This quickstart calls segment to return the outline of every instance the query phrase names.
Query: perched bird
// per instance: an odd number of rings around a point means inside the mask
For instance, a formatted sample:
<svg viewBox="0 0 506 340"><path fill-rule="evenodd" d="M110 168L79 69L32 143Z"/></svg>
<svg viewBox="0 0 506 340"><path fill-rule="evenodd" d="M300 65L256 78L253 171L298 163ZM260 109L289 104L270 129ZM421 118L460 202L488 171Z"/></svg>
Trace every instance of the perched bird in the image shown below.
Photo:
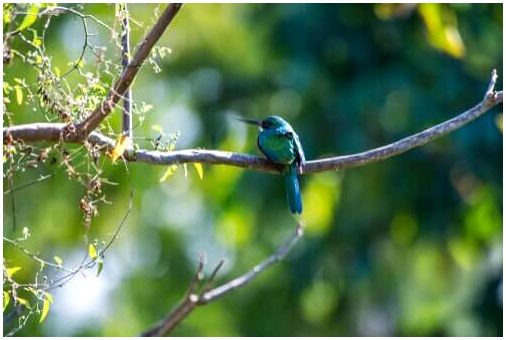
<svg viewBox="0 0 506 340"><path fill-rule="evenodd" d="M303 150L298 136L288 122L278 116L269 116L261 121L251 119L241 118L238 119L249 124L258 125L260 129L257 141L258 148L270 161L276 164L283 165L283 174L288 202L290 209L293 214L302 214L302 202L298 178L298 170L301 170L305 160Z"/></svg>

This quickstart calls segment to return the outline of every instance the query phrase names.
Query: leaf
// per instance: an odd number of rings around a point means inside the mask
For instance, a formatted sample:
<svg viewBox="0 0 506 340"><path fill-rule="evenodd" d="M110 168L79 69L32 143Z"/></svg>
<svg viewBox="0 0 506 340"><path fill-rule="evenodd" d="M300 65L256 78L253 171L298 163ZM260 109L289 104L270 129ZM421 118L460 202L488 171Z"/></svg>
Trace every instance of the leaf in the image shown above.
<svg viewBox="0 0 506 340"><path fill-rule="evenodd" d="M10 278L17 272L23 268L21 267L14 267L10 268L7 268L6 271L8 277Z"/></svg>
<svg viewBox="0 0 506 340"><path fill-rule="evenodd" d="M183 165L184 171L184 176L186 180L188 174L187 165L185 162Z"/></svg>
<svg viewBox="0 0 506 340"><path fill-rule="evenodd" d="M47 293L45 293L45 294L42 311L41 314L39 321L39 323L42 323L47 316L49 312L50 306L53 302L53 298L51 294Z"/></svg>
<svg viewBox="0 0 506 340"><path fill-rule="evenodd" d="M94 244L92 243L89 244L88 253L89 255L92 260L95 260L97 257L97 250Z"/></svg>
<svg viewBox="0 0 506 340"><path fill-rule="evenodd" d="M6 25L10 23L12 18L11 8L6 7L10 4L4 4L3 13L3 23Z"/></svg>
<svg viewBox="0 0 506 340"><path fill-rule="evenodd" d="M16 296L15 299L19 304L23 305L29 309L31 309L31 307L28 301L27 300Z"/></svg>
<svg viewBox="0 0 506 340"><path fill-rule="evenodd" d="M16 85L15 88L16 100L18 105L21 105L23 102L23 92L21 87Z"/></svg>
<svg viewBox="0 0 506 340"><path fill-rule="evenodd" d="M8 306L10 301L10 297L8 293L4 291L3 294L3 311L5 311L7 307Z"/></svg>
<svg viewBox="0 0 506 340"><path fill-rule="evenodd" d="M161 126L157 124L153 125L150 127L155 131L159 133L160 135L165 136L165 135Z"/></svg>
<svg viewBox="0 0 506 340"><path fill-rule="evenodd" d="M174 174L177 169L177 165L170 165L167 169L164 174L160 179L159 182L163 182L164 181L168 178Z"/></svg>
<svg viewBox="0 0 506 340"><path fill-rule="evenodd" d="M116 161L124 152L131 143L130 139L128 136L121 134L118 138L116 142L115 146L111 153L111 158L113 163L117 162Z"/></svg>
<svg viewBox="0 0 506 340"><path fill-rule="evenodd" d="M201 180L203 179L203 168L201 163L194 163L194 165Z"/></svg>
<svg viewBox="0 0 506 340"><path fill-rule="evenodd" d="M99 258L96 262L98 266L97 271L97 276L96 274L97 278L100 274L102 272L104 263L102 258Z"/></svg>
<svg viewBox="0 0 506 340"><path fill-rule="evenodd" d="M63 263L63 260L58 256L54 256L54 258L53 256L54 260L59 267L61 267Z"/></svg>
<svg viewBox="0 0 506 340"><path fill-rule="evenodd" d="M30 7L20 26L19 26L17 30L21 31L31 26L37 19L38 14L39 10L39 4L34 4L30 6Z"/></svg>
<svg viewBox="0 0 506 340"><path fill-rule="evenodd" d="M457 25L457 19L455 13L441 4L425 3L419 5L419 11L427 27L429 43L435 48L444 52L455 58L463 58L465 54L465 47L459 32Z"/></svg>

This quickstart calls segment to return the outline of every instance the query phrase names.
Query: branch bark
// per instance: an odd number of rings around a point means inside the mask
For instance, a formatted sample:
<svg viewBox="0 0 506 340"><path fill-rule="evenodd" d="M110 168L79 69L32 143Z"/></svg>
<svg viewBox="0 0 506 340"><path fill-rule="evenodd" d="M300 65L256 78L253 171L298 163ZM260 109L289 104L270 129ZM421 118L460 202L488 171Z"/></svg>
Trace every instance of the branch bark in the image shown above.
<svg viewBox="0 0 506 340"><path fill-rule="evenodd" d="M209 284L214 278L224 262L220 262L211 275L208 284L206 284L202 292L196 294L194 286L198 279L202 275L204 262L200 260L197 272L189 286L188 292L182 301L161 321L156 325L141 334L143 336L163 336L169 333L197 307L211 302L235 290L244 286L250 282L273 265L281 261L293 248L303 236L303 228L300 223L297 223L297 227L293 235L278 248L273 254L244 274L213 289L209 289Z"/></svg>
<svg viewBox="0 0 506 340"><path fill-rule="evenodd" d="M307 161L302 168L302 173L307 174L353 167L357 167L384 160L418 147L460 128L481 116L493 107L503 102L503 91L494 91L497 78L496 71L494 70L483 100L475 106L453 118L425 130L384 146L359 153ZM234 166L264 172L279 173L279 169L274 164L263 158L246 154L215 150L190 149L167 152L145 150L127 151L124 156L127 161L133 161L150 164L167 165L197 162L202 163ZM45 141L57 141L65 124L53 123L36 123L3 128L4 136L11 134L14 139L20 139L26 142ZM87 139L92 143L98 144L107 149L114 148L114 140L97 132L92 132ZM81 142L77 135L67 140L70 142Z"/></svg>
<svg viewBox="0 0 506 340"><path fill-rule="evenodd" d="M122 12L122 37L121 41L122 45L122 64L125 71L130 63L130 44L129 39L130 35L129 18L129 14L126 3L123 3L121 8ZM123 114L122 125L123 135L128 136L132 141L133 135L133 130L132 103L132 88L128 87L123 96Z"/></svg>

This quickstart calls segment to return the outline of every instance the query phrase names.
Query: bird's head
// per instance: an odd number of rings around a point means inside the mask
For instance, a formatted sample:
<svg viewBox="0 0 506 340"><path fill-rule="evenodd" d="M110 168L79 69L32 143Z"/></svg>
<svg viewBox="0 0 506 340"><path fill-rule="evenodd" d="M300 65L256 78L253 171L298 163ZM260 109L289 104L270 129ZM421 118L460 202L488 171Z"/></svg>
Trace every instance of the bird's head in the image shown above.
<svg viewBox="0 0 506 340"><path fill-rule="evenodd" d="M252 119L244 118L238 118L239 120L249 124L256 125L262 128L263 129L275 129L284 126L289 125L284 119L278 116L269 116L267 117L261 121Z"/></svg>

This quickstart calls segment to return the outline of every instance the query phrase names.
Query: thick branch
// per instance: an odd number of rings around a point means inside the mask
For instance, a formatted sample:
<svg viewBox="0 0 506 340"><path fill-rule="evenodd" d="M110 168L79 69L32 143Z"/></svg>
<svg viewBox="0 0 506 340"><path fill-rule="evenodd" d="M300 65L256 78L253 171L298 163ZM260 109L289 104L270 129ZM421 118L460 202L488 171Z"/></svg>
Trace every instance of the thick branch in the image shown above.
<svg viewBox="0 0 506 340"><path fill-rule="evenodd" d="M142 333L142 336L163 336L167 334L171 331L197 307L213 301L249 283L260 274L276 263L281 261L294 247L303 235L303 227L298 223L296 230L292 236L276 250L276 252L241 276L219 286L213 289L204 289L202 293L196 294L192 288L203 269L203 261L199 263L197 272L184 299L168 314L166 318L153 327ZM223 262L220 262L209 279L210 282L213 279Z"/></svg>
<svg viewBox="0 0 506 340"><path fill-rule="evenodd" d="M503 102L503 91L494 92L497 75L494 71L486 93L482 101L472 108L451 119L413 135L387 145L360 153L335 157L319 159L305 162L302 173L306 174L361 166L390 158L441 137L463 126L484 114L493 107ZM144 150L131 151L124 155L127 160L151 164L169 165L193 162L234 166L264 172L278 173L279 169L275 165L263 158L245 154L214 150L191 149L167 152ZM43 141L57 141L65 124L43 123L37 123L4 128L4 136L10 134L15 139L21 139L26 142ZM114 147L114 140L94 131L89 136L89 141L110 148ZM72 142L79 142L79 138L75 137L68 140Z"/></svg>
<svg viewBox="0 0 506 340"><path fill-rule="evenodd" d="M135 54L132 59L127 68L124 69L120 77L102 104L101 104L82 122L76 125L76 133L79 139L83 139L94 130L96 129L106 116L110 113L125 91L131 84L138 72L142 64L149 54L154 45L159 39L169 24L170 24L182 5L180 4L170 4L165 10L151 30L146 36L138 47Z"/></svg>

